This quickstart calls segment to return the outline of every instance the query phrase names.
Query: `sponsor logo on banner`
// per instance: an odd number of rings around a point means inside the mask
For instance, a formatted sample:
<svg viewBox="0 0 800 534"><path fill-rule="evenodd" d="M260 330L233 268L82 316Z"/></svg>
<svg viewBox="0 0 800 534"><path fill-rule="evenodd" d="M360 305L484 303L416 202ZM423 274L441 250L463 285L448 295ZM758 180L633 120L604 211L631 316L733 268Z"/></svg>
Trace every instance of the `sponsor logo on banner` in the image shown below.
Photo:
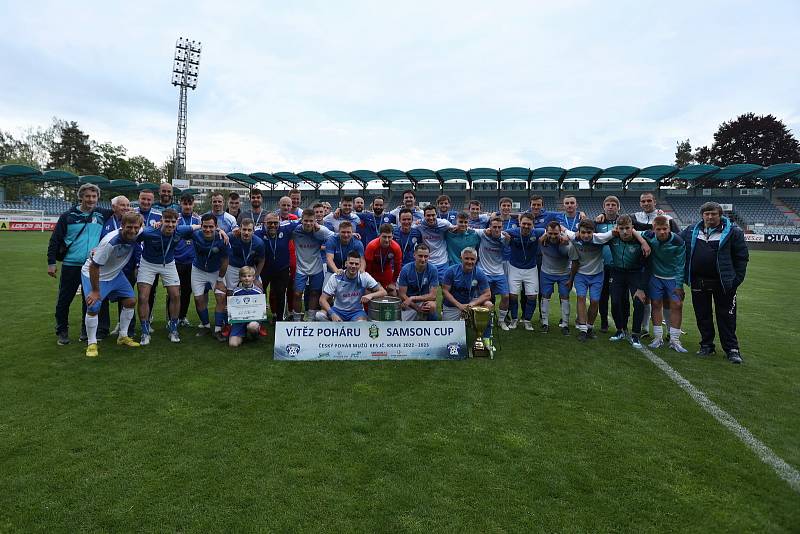
<svg viewBox="0 0 800 534"><path fill-rule="evenodd" d="M57 223L39 222L22 222L12 221L8 223L8 229L12 231L42 231L44 225L44 230L49 231L53 231Z"/></svg>
<svg viewBox="0 0 800 534"><path fill-rule="evenodd" d="M307 361L312 360L450 360L466 359L467 352L465 322L459 321L400 321L380 322L358 321L344 323L322 322L309 323L281 322L277 323L275 330L274 359L279 360Z"/></svg>
<svg viewBox="0 0 800 534"><path fill-rule="evenodd" d="M765 238L763 234L745 234L745 241L750 242L765 242Z"/></svg>
<svg viewBox="0 0 800 534"><path fill-rule="evenodd" d="M800 234L791 235L781 234L765 234L765 242L772 243L779 243L800 244Z"/></svg>

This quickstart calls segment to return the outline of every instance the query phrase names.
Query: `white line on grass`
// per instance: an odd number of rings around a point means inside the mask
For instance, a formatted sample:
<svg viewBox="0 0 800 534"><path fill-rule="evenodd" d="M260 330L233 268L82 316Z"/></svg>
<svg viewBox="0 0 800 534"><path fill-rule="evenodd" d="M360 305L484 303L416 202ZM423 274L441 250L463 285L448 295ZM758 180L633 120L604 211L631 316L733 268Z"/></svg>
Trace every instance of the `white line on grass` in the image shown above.
<svg viewBox="0 0 800 534"><path fill-rule="evenodd" d="M703 392L688 381L666 362L646 347L639 350L654 364L690 395L702 408L727 428L752 450L763 462L773 468L777 475L787 483L795 492L800 493L800 472L778 456L768 447L743 426L732 416L709 399Z"/></svg>

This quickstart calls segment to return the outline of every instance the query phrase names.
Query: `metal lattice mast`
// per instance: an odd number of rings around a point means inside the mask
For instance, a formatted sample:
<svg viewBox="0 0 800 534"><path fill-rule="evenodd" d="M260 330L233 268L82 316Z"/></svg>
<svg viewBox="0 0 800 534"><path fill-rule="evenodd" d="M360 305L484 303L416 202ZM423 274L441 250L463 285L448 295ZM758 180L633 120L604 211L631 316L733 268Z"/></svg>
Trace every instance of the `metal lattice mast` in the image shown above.
<svg viewBox="0 0 800 534"><path fill-rule="evenodd" d="M196 90L201 48L201 43L181 37L176 42L175 56L173 65L172 84L179 87L179 105L176 146L174 163L173 182L177 179L183 179L185 175L186 165L187 114L188 106L188 89Z"/></svg>

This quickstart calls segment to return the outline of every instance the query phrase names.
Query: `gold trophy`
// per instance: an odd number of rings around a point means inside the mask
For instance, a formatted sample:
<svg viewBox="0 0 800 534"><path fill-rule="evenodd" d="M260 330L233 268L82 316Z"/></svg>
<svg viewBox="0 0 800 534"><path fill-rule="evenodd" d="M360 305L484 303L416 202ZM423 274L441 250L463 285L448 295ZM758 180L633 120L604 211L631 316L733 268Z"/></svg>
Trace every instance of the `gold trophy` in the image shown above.
<svg viewBox="0 0 800 534"><path fill-rule="evenodd" d="M494 311L487 307L476 306L467 309L463 314L470 332L472 333L471 340L469 344L469 353L472 358L483 357L487 357L493 359L495 348L493 345L491 337L484 337L486 330L490 323L493 323Z"/></svg>

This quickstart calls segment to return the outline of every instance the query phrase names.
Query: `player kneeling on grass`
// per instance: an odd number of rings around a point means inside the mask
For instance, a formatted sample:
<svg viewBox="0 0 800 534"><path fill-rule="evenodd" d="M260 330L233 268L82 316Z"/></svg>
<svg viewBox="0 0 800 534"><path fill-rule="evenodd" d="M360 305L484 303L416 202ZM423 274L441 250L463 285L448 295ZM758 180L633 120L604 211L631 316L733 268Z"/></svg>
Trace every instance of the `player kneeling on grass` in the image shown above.
<svg viewBox="0 0 800 534"><path fill-rule="evenodd" d="M232 325L228 342L230 347L237 347L241 345L246 337L253 340L267 336L265 325L258 321L251 321L247 323L238 323ZM247 266L243 266L238 269L239 282L237 286L233 291L233 296L258 295L263 294L262 289L255 285L256 275L256 271L253 267Z"/></svg>
<svg viewBox="0 0 800 534"><path fill-rule="evenodd" d="M682 354L687 352L680 342L682 315L682 308L684 296L683 284L686 253L684 239L671 231L670 221L667 217L659 215L653 221L653 230L643 232L642 236L650 244L651 253L648 259L651 276L648 286L648 295L652 302L653 336L655 340L648 346L653 349L663 347L662 330L662 308L664 301L670 301L669 347Z"/></svg>
<svg viewBox="0 0 800 534"><path fill-rule="evenodd" d="M319 300L321 306L324 311L317 312L316 317L319 321L330 320L335 322L358 321L366 321L368 317L364 310L364 305L368 304L371 299L386 296L386 291L370 274L360 271L362 263L362 258L358 251L353 250L348 253L345 271L331 276L325 286ZM330 298L334 298L334 306L330 304Z"/></svg>
<svg viewBox="0 0 800 534"><path fill-rule="evenodd" d="M169 316L168 321L169 340L176 343L180 341L177 330L180 304L180 281L174 259L175 248L182 239L176 232L178 213L170 208L163 212L159 228L146 227L138 239L143 244L142 255L137 276L138 296L138 309L142 332L140 344L144 346L150 344L151 336L150 316L151 312L149 300L151 291L156 278L160 276L162 282L168 293L168 310Z"/></svg>
<svg viewBox="0 0 800 534"><path fill-rule="evenodd" d="M120 315L120 326L117 344L132 347L139 347L139 344L127 336L128 328L134 315L135 299L133 288L122 271L133 253L134 247L139 247L136 238L142 227L142 217L139 213L129 212L122 216L122 228L106 235L92 252L82 268L81 275L83 292L87 306L85 321L87 329L88 344L86 352L86 357L95 357L99 355L97 343L98 315L103 300L122 300L123 309Z"/></svg>
<svg viewBox="0 0 800 534"><path fill-rule="evenodd" d="M429 255L430 251L428 245L421 243L416 245L414 253L414 262L407 264L401 269L398 281L398 294L402 302L402 320L406 321L427 320L438 320L436 309L437 290L439 286L438 268L429 263Z"/></svg>

